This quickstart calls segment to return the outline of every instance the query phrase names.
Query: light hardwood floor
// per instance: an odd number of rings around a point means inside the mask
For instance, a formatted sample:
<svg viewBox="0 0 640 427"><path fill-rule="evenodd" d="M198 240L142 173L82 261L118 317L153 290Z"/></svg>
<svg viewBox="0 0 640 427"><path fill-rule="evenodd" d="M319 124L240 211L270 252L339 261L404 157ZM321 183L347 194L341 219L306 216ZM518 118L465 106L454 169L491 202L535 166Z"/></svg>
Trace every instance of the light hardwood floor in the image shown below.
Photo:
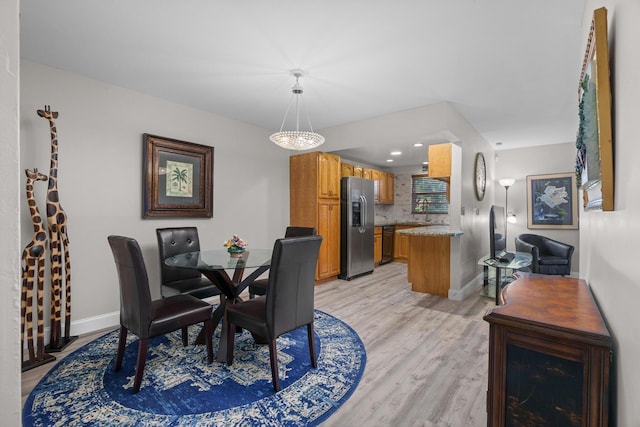
<svg viewBox="0 0 640 427"><path fill-rule="evenodd" d="M406 264L392 263L377 268L372 274L349 281L337 280L316 286L316 308L341 319L350 325L360 336L365 345L367 353L367 365L361 382L351 397L322 426L485 426L488 355L488 324L481 319L484 313L493 306L493 299L474 295L461 302L452 301L441 297L412 292L406 278ZM25 372L22 376L22 390L23 402L41 377L53 366L56 362ZM80 338L62 353L56 355L58 359L108 331L100 331Z"/></svg>

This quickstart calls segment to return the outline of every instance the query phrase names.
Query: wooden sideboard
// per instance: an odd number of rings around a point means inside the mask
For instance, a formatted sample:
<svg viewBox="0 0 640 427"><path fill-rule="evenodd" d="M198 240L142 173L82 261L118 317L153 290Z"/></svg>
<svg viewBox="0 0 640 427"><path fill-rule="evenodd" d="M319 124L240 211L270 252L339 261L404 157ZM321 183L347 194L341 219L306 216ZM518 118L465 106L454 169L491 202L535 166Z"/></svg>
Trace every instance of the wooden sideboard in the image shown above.
<svg viewBox="0 0 640 427"><path fill-rule="evenodd" d="M488 426L526 426L537 425L560 426L607 426L609 421L609 381L611 358L611 337L589 289L583 280L554 276L516 273L517 280L506 287L501 295L503 305L489 310L484 318L490 325L488 388L487 398Z"/></svg>

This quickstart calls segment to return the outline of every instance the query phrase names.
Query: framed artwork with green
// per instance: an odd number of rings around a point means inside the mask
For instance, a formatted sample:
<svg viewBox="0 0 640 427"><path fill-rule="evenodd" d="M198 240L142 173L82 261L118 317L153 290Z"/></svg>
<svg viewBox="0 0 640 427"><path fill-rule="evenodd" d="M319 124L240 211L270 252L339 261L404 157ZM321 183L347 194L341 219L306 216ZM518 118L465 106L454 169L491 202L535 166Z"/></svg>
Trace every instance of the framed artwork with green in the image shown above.
<svg viewBox="0 0 640 427"><path fill-rule="evenodd" d="M213 147L147 134L143 134L144 157L143 208L143 218L192 217L213 217Z"/></svg>

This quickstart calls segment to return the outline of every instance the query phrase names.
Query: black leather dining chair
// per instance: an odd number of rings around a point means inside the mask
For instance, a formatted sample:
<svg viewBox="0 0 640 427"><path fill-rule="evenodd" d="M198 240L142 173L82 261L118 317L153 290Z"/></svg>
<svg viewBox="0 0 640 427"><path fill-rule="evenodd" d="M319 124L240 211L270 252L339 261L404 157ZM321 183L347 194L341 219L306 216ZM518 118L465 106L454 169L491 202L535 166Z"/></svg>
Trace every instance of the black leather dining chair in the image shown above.
<svg viewBox="0 0 640 427"><path fill-rule="evenodd" d="M306 227L288 226L285 231L285 238L308 236L317 235L317 229L313 227ZM249 297L253 299L255 295L265 295L267 291L268 282L268 278L264 278L262 279L258 279L249 284Z"/></svg>
<svg viewBox="0 0 640 427"><path fill-rule="evenodd" d="M128 331L139 337L139 344L133 389L133 393L137 393L140 389L147 355L148 339L181 329L183 345L187 346L187 326L204 322L208 364L213 362L212 331L212 306L205 302L191 295L181 294L152 301L149 288L148 277L142 253L136 240L128 237L111 235L107 238L113 254L119 279L120 295L120 327L118 349L115 370L119 371L122 365Z"/></svg>
<svg viewBox="0 0 640 427"><path fill-rule="evenodd" d="M278 372L276 338L306 324L311 362L313 368L317 367L313 328L314 316L314 295L315 273L320 245L322 240L322 236L309 236L290 239L277 239L274 245L268 282L269 290L266 295L227 306L225 317L229 330L233 331L236 326L246 329L268 342L273 385L276 392L280 391L280 384ZM227 362L230 366L233 362L234 342L234 333L229 333L227 337Z"/></svg>
<svg viewBox="0 0 640 427"><path fill-rule="evenodd" d="M177 254L186 253L200 250L198 232L196 227L178 227L174 228L162 228L156 229L158 244L160 262L161 284L161 295L164 297L180 294L189 294L201 299L221 294L221 291L207 278L202 276L200 272L194 269L188 269L168 266L164 262L165 259Z"/></svg>

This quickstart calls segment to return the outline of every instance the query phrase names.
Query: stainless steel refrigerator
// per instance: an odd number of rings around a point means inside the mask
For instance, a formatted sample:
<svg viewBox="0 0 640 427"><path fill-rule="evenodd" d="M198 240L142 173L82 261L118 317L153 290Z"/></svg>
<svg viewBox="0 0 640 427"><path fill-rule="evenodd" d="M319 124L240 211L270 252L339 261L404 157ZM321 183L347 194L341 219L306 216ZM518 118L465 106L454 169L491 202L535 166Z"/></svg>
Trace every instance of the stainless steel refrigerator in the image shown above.
<svg viewBox="0 0 640 427"><path fill-rule="evenodd" d="M355 177L343 177L341 181L341 270L339 278L349 280L355 277L372 272L374 268L374 181Z"/></svg>

